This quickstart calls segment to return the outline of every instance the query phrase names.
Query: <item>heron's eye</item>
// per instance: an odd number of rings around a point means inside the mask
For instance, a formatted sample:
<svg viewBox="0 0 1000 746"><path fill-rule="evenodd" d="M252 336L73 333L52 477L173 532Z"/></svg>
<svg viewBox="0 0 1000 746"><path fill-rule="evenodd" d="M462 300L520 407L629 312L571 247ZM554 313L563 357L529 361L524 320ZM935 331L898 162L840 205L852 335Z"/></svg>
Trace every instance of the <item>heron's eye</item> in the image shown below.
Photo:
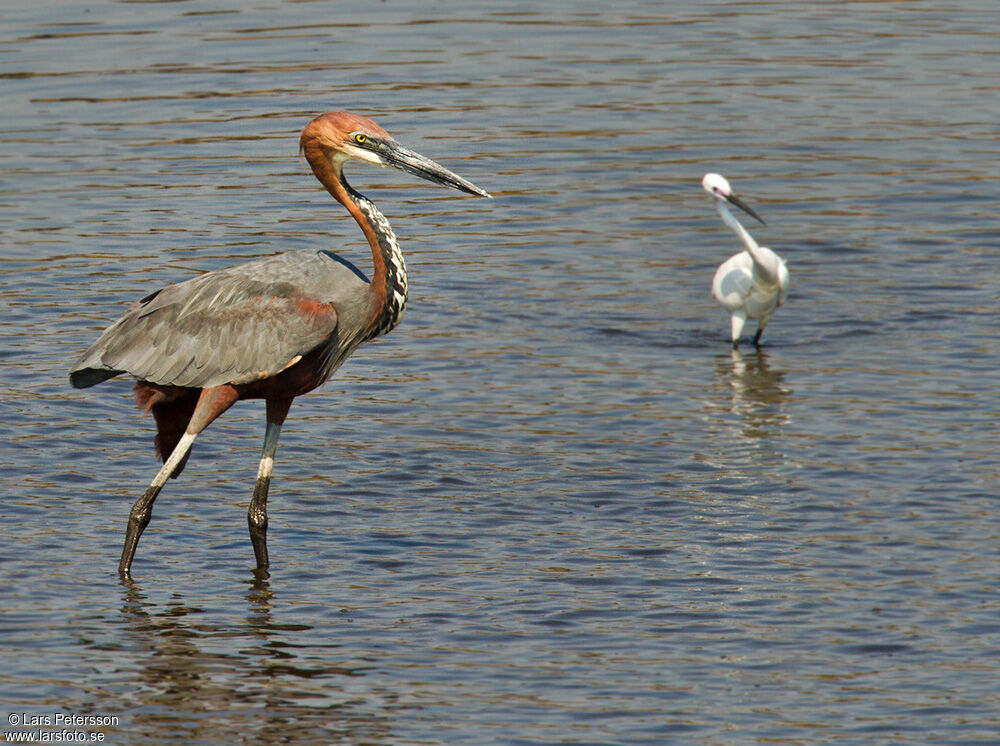
<svg viewBox="0 0 1000 746"><path fill-rule="evenodd" d="M358 133L353 136L354 141L358 144L364 144L368 139L366 135L361 133Z"/></svg>

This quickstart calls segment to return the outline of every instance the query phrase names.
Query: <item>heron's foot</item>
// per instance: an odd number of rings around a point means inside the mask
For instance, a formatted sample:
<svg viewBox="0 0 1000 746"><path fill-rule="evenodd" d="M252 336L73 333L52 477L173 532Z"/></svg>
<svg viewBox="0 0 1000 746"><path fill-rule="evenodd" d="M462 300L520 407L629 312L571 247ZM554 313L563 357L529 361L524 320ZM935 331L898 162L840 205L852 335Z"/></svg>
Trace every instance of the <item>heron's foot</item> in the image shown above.
<svg viewBox="0 0 1000 746"><path fill-rule="evenodd" d="M160 490L161 486L153 483L131 508L127 524L125 538L118 570L119 574L122 578L131 578L130 568L141 536L151 520L153 503Z"/></svg>
<svg viewBox="0 0 1000 746"><path fill-rule="evenodd" d="M251 527L251 539L253 546L256 562L256 568L259 570L267 571L269 567L269 561L268 552L266 544L266 535L262 532L258 533Z"/></svg>
<svg viewBox="0 0 1000 746"><path fill-rule="evenodd" d="M249 532L255 556L257 570L266 572L269 567L269 559L266 541L266 535L268 523L266 515L262 516L258 513L251 512L248 516L248 522Z"/></svg>
<svg viewBox="0 0 1000 746"><path fill-rule="evenodd" d="M250 502L247 515L249 533L255 556L257 569L266 572L269 566L269 561L266 543L266 537L268 526L268 518L266 508L266 503L270 480L269 476L263 475L258 477L253 496Z"/></svg>

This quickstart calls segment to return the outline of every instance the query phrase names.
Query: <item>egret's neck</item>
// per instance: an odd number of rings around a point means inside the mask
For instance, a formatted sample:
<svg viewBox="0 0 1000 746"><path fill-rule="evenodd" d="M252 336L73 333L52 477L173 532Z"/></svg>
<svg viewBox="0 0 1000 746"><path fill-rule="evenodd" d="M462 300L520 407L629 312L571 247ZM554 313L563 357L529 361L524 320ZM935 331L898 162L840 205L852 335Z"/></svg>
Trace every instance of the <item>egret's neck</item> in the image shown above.
<svg viewBox="0 0 1000 746"><path fill-rule="evenodd" d="M755 271L760 274L762 278L771 282L778 282L778 275L779 269L774 259L762 250L754 239L733 214L723 200L716 199L717 210L724 223L734 232L744 245L747 251L753 259Z"/></svg>

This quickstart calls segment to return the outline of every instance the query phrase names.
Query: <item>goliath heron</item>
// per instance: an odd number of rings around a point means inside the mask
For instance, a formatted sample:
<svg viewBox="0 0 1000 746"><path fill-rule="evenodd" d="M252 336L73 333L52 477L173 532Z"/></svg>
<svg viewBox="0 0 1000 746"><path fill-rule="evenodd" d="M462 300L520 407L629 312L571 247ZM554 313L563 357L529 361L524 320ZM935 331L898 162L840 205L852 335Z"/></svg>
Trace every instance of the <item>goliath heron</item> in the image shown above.
<svg viewBox="0 0 1000 746"><path fill-rule="evenodd" d="M248 526L259 573L268 570L266 501L279 434L293 398L322 385L358 346L393 329L402 316L407 298L407 278L402 252L389 223L372 202L348 185L341 168L351 158L378 166L391 166L473 195L490 197L489 193L421 155L403 147L375 122L349 112L333 111L310 120L301 134L300 147L317 178L356 220L370 245L374 267L371 281L349 261L329 251L290 252L207 273L161 289L142 298L100 336L75 365L69 377L74 388L89 387L126 372L134 377L137 404L153 415L157 428L155 447L164 465L130 511L118 573L128 579L139 538L150 521L153 504L167 479L181 474L196 436L239 399L265 399L266 429L257 479L248 511Z"/></svg>

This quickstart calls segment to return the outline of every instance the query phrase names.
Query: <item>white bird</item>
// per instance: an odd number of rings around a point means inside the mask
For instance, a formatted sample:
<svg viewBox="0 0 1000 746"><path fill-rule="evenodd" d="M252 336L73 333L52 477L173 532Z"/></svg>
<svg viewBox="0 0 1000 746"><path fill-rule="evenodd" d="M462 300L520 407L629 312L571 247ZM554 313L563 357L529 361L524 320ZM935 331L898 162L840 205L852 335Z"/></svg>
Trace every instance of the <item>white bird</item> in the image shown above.
<svg viewBox="0 0 1000 746"><path fill-rule="evenodd" d="M763 331L775 309L786 301L789 285L789 274L783 259L769 248L759 246L728 208L727 203L737 206L763 224L763 220L733 192L727 180L719 174L709 173L703 177L702 186L715 200L717 210L724 223L740 238L746 249L728 259L720 265L713 279L712 295L731 315L731 337L734 349L738 347L740 335L747 320L757 320L759 324L752 344L758 345Z"/></svg>

